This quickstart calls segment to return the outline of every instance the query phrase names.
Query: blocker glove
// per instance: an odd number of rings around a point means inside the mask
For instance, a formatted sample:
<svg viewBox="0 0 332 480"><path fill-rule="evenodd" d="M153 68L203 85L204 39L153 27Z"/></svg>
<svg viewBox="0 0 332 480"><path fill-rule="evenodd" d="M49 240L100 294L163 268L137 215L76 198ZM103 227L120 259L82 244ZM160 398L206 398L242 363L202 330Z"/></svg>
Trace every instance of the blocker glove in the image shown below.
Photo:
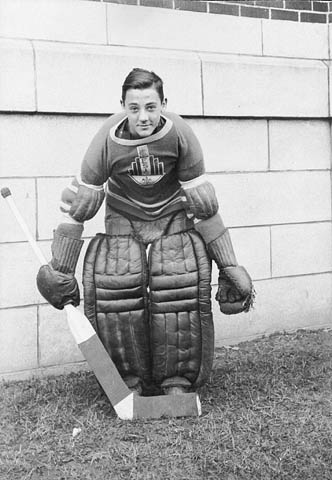
<svg viewBox="0 0 332 480"><path fill-rule="evenodd" d="M54 270L51 264L41 266L37 275L37 285L40 293L51 305L58 309L62 310L66 304L73 304L75 307L79 305L80 301L80 294L77 281L73 274L66 274L56 270Z"/></svg>
<svg viewBox="0 0 332 480"><path fill-rule="evenodd" d="M64 235L60 225L54 233L52 245L52 261L47 265L41 266L37 275L37 287L42 296L53 306L58 309L63 309L65 305L72 304L76 307L80 302L80 294L78 284L74 275L76 266L82 246L84 242L79 237L79 233L75 237Z"/></svg>
<svg viewBox="0 0 332 480"><path fill-rule="evenodd" d="M254 302L255 293L251 279L248 273L244 267L238 265L234 253L230 236L227 228L222 235L218 237L207 245L208 252L213 260L215 260L219 269L218 290L215 298L218 302L222 313L229 315L244 312L248 312Z"/></svg>

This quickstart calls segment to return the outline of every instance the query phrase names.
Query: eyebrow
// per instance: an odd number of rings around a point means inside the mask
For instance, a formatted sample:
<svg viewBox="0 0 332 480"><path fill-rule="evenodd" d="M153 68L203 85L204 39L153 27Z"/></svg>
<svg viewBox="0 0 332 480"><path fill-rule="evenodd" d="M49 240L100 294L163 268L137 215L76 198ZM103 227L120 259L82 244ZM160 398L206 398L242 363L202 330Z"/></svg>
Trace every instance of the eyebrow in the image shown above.
<svg viewBox="0 0 332 480"><path fill-rule="evenodd" d="M131 102L127 104L130 106L135 106L139 104L138 102ZM147 106L152 105L157 105L157 102L151 101L153 102L149 102L146 104Z"/></svg>

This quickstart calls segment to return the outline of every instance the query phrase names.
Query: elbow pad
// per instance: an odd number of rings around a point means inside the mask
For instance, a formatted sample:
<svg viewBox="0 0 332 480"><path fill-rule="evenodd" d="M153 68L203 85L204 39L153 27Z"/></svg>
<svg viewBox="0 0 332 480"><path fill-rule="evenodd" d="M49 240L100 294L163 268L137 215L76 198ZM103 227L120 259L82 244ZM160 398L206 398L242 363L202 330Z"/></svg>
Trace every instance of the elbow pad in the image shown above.
<svg viewBox="0 0 332 480"><path fill-rule="evenodd" d="M62 193L60 210L64 213L68 215L76 221L81 223L92 218L98 211L104 200L105 194L103 186L98 186L81 183L75 178L69 186Z"/></svg>
<svg viewBox="0 0 332 480"><path fill-rule="evenodd" d="M218 211L219 207L214 188L212 184L207 179L205 175L201 176L188 182L180 182L187 202L187 207L190 213L199 220L207 219L215 215Z"/></svg>

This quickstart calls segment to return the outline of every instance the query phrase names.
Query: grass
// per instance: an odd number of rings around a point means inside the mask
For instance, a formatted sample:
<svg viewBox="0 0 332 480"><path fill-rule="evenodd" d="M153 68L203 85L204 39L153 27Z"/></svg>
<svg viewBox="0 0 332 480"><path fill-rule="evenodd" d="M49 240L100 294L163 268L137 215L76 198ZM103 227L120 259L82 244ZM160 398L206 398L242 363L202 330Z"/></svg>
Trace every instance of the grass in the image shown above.
<svg viewBox="0 0 332 480"><path fill-rule="evenodd" d="M126 422L118 420L91 372L12 383L0 384L0 478L7 480L47 479L64 480L155 479L160 480L213 479L232 480L279 479L323 480L332 478L332 332L325 330L311 332L301 331L291 334L281 334L241 344L237 347L217 349L214 369L210 382L200 393L203 410L202 417L195 418ZM73 428L81 429L77 436L73 435Z"/></svg>

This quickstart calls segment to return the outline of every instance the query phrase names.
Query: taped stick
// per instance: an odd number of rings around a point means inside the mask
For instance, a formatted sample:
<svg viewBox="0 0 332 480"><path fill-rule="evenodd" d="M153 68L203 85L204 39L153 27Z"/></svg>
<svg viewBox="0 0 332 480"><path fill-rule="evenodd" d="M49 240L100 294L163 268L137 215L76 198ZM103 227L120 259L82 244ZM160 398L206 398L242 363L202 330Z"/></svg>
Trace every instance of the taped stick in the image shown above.
<svg viewBox="0 0 332 480"><path fill-rule="evenodd" d="M201 415L201 405L197 393L192 393L170 396L140 397L131 392L121 377L116 367L87 317L71 304L64 306L66 312L67 320L70 329L75 340L117 414L122 420L147 419L156 419L164 417L176 417L197 416ZM25 221L17 208L9 188L1 188L1 195L7 202L18 222L41 265L48 263L35 240L32 236Z"/></svg>

